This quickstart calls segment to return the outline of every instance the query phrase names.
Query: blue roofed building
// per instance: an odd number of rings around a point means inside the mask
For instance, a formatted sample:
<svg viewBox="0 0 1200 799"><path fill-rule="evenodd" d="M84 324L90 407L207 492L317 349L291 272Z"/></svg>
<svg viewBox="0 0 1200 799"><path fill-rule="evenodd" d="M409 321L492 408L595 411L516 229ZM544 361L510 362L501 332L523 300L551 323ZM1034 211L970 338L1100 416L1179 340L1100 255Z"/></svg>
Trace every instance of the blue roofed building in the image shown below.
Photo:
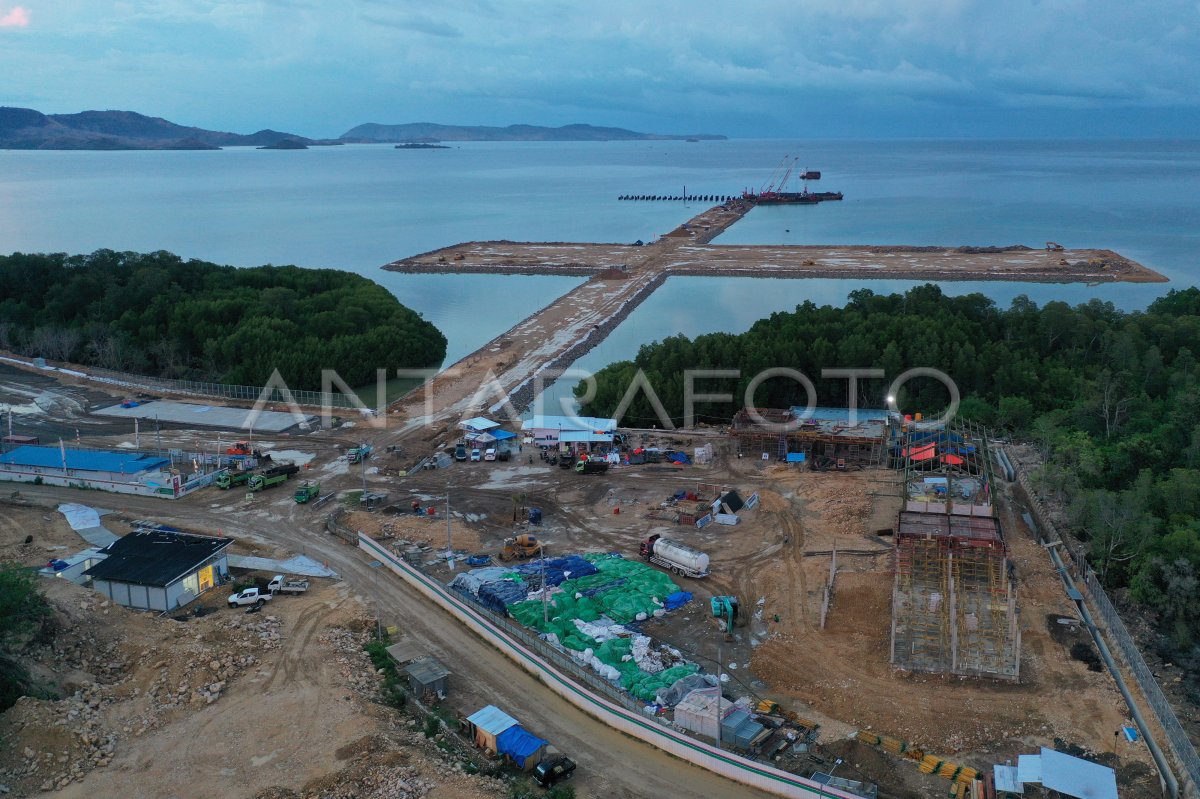
<svg viewBox="0 0 1200 799"><path fill-rule="evenodd" d="M0 480L42 483L131 493L160 494L174 497L178 492L178 476L171 473L171 461L167 456L137 451L116 451L50 446L25 445L17 447L0 456Z"/></svg>

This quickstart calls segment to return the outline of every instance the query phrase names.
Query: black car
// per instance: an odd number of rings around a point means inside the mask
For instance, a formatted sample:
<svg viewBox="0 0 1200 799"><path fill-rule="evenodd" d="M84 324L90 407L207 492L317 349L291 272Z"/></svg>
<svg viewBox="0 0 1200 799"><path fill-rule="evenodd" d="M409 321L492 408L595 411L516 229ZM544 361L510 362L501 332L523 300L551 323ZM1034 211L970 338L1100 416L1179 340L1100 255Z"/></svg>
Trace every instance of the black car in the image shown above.
<svg viewBox="0 0 1200 799"><path fill-rule="evenodd" d="M538 763L532 772L534 780L543 788L550 788L558 782L571 777L576 768L576 764L566 756L554 756Z"/></svg>
<svg viewBox="0 0 1200 799"><path fill-rule="evenodd" d="M466 461L468 458L467 450L464 443L459 443L456 447L454 456L456 461Z"/></svg>

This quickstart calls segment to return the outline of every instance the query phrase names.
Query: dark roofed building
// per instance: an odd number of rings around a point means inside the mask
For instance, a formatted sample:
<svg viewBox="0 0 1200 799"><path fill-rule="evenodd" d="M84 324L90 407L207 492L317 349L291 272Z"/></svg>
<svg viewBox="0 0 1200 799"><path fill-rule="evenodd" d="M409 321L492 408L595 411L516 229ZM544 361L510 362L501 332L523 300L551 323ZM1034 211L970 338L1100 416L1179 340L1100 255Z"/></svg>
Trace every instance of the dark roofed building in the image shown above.
<svg viewBox="0 0 1200 799"><path fill-rule="evenodd" d="M223 581L228 575L227 547L232 543L231 539L156 530L139 530L124 536L100 551L108 557L83 572L93 580L93 588L117 603L131 608L164 611L186 605L204 591Z"/></svg>

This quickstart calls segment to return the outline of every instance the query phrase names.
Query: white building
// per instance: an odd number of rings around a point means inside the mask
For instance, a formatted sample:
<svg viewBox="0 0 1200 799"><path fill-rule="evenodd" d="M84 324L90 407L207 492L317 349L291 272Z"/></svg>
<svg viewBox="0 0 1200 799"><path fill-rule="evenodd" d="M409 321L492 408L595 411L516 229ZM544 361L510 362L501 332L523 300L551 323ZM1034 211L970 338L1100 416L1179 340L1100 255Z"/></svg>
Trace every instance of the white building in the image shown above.
<svg viewBox="0 0 1200 799"><path fill-rule="evenodd" d="M533 438L533 443L539 446L557 446L561 444L568 446L574 451L589 451L598 444L612 445L617 427L616 420L591 417L553 416L536 415L522 423L522 430Z"/></svg>

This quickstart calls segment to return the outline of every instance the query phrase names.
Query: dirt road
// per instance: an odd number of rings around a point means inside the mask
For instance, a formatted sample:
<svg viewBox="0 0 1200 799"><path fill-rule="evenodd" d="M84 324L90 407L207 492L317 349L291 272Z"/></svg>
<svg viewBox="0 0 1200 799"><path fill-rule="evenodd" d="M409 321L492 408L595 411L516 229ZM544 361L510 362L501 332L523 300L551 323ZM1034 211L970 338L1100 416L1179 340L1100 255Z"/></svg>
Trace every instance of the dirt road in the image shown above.
<svg viewBox="0 0 1200 799"><path fill-rule="evenodd" d="M539 734L576 759L581 769L574 783L581 796L612 797L670 796L675 797L761 797L765 794L730 782L631 739L575 709L495 649L440 610L430 608L413 589L385 574L377 577L364 554L324 533L317 521L325 518L293 503L277 522L261 521L188 502L165 503L150 498L105 496L105 504L132 515L150 516L197 529L224 529L226 534L280 547L328 562L366 603L378 602L384 624L395 624L448 665L452 672L451 693L454 706L475 709L489 703L507 708ZM327 713L338 705L337 697L313 696L311 716L290 721L270 750L285 764L289 750L287 735L318 734L325 724L343 722ZM163 751L160 756L177 758L179 778L197 773L192 768L221 769L221 746L194 752ZM78 492L60 488L30 486L21 490L26 497L41 502L78 501ZM219 706L202 718L203 734L217 741L239 733L222 728ZM305 691L304 670L320 666L309 661L290 662L286 656L279 668L290 669L298 691ZM108 777L90 777L80 785L87 789L93 780ZM294 634L303 637L304 620Z"/></svg>

